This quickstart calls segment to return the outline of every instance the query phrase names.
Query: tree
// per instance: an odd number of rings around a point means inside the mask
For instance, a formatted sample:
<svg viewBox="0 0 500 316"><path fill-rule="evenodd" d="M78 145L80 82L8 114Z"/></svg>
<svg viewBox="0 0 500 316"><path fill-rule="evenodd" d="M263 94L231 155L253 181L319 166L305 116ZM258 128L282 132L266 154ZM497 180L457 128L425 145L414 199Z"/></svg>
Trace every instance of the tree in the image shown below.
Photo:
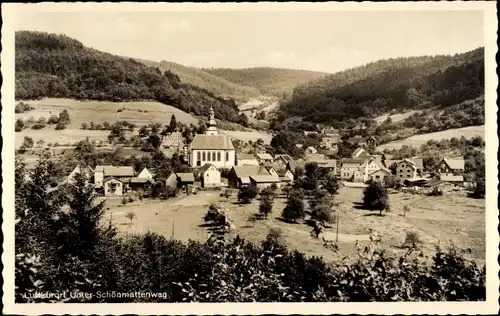
<svg viewBox="0 0 500 316"><path fill-rule="evenodd" d="M406 235L405 240L403 245L409 247L413 249L417 249L422 242L417 232L407 232Z"/></svg>
<svg viewBox="0 0 500 316"><path fill-rule="evenodd" d="M126 219L127 217L130 221L130 225L132 225L132 221L136 218L136 216L135 212L131 211L128 211L126 214Z"/></svg>
<svg viewBox="0 0 500 316"><path fill-rule="evenodd" d="M380 182L374 181L367 186L364 190L363 203L365 208L369 210L377 210L380 212L380 216L382 215L382 211L386 209L389 205L388 196L387 190L384 188Z"/></svg>
<svg viewBox="0 0 500 316"><path fill-rule="evenodd" d="M266 197L261 199L259 207L259 214L265 218L269 217L268 216L272 211L273 205L273 201L268 197Z"/></svg>
<svg viewBox="0 0 500 316"><path fill-rule="evenodd" d="M18 132L22 131L24 129L25 125L24 121L20 118L19 117L16 121L15 126L15 131Z"/></svg>
<svg viewBox="0 0 500 316"><path fill-rule="evenodd" d="M411 210L410 209L406 204L403 208L403 215L405 218L406 214L407 213Z"/></svg>
<svg viewBox="0 0 500 316"><path fill-rule="evenodd" d="M337 194L339 189L340 185L336 176L331 174L329 174L321 181L323 189L324 189L329 193L332 195Z"/></svg>
<svg viewBox="0 0 500 316"><path fill-rule="evenodd" d="M139 137L144 138L144 137L148 137L150 133L148 126L144 125L139 129Z"/></svg>
<svg viewBox="0 0 500 316"><path fill-rule="evenodd" d="M62 121L60 119L56 125L55 130L64 130L67 126L67 124L66 124Z"/></svg>
<svg viewBox="0 0 500 316"><path fill-rule="evenodd" d="M148 138L148 142L151 146L152 148L157 149L160 147L161 143L161 137L156 134L151 134Z"/></svg>
<svg viewBox="0 0 500 316"><path fill-rule="evenodd" d="M88 129L88 124L84 122L81 124L81 129L86 130Z"/></svg>
<svg viewBox="0 0 500 316"><path fill-rule="evenodd" d="M329 205L325 204L320 204L315 206L311 213L311 218L317 221L323 225L326 223L331 223L333 220L332 213Z"/></svg>
<svg viewBox="0 0 500 316"><path fill-rule="evenodd" d="M171 133L176 131L178 127L175 115L173 114L172 114L169 126L167 130L170 134Z"/></svg>
<svg viewBox="0 0 500 316"><path fill-rule="evenodd" d="M240 189L238 193L238 200L243 203L246 204L250 203L259 193L259 188L251 185L252 186L247 186Z"/></svg>
<svg viewBox="0 0 500 316"><path fill-rule="evenodd" d="M298 191L291 192L286 204L285 208L283 209L282 216L283 218L291 220L295 222L299 219L304 218L306 214L304 205L303 200L303 193L297 190Z"/></svg>
<svg viewBox="0 0 500 316"><path fill-rule="evenodd" d="M25 136L23 142L22 146L20 147L25 148L32 148L34 146L34 142L32 138L28 136Z"/></svg>
<svg viewBox="0 0 500 316"><path fill-rule="evenodd" d="M69 124L70 122L70 117L68 112L65 108L64 110L60 112L59 116L58 123L61 122L61 124L65 125L65 126Z"/></svg>

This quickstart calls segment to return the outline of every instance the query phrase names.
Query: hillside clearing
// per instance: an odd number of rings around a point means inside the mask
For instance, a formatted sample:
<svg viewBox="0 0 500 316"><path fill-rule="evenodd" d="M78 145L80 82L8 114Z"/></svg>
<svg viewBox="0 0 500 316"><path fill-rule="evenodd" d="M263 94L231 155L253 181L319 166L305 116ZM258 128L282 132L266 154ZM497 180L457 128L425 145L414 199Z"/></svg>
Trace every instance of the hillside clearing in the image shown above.
<svg viewBox="0 0 500 316"><path fill-rule="evenodd" d="M381 115L373 119L378 123L376 124L380 124L382 123L390 117L393 123L404 120L414 114L418 114L424 111L421 110L411 110L409 111L404 113L400 113L391 115L387 114Z"/></svg>
<svg viewBox="0 0 500 316"><path fill-rule="evenodd" d="M270 144L272 137L272 135L268 133L261 131L232 131L222 130L219 132L229 135L232 139L236 139L241 141L246 142L250 141L255 142L259 139L262 139L264 142L264 144Z"/></svg>
<svg viewBox="0 0 500 316"><path fill-rule="evenodd" d="M460 128L447 130L438 132L415 135L405 139L391 142L378 146L377 150L383 151L385 149L400 149L404 145L418 147L423 144L432 139L438 141L442 139L450 139L454 137L459 138L463 136L468 139L478 136L485 137L485 128L484 124L479 126L471 126Z"/></svg>

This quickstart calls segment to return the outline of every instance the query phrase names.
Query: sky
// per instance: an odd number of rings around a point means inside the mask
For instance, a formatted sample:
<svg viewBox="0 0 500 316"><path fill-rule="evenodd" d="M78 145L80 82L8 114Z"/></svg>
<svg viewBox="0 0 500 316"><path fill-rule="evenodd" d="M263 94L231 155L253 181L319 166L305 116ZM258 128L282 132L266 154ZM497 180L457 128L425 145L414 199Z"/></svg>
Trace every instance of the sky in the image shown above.
<svg viewBox="0 0 500 316"><path fill-rule="evenodd" d="M483 24L483 13L478 11L287 11L262 12L224 11L176 12L26 12L16 17L16 29L42 31L67 35L80 41L86 46L117 55L156 61L167 60L188 66L224 68L273 67L299 69L328 72L335 72L381 59L398 57L462 53L484 45Z"/></svg>

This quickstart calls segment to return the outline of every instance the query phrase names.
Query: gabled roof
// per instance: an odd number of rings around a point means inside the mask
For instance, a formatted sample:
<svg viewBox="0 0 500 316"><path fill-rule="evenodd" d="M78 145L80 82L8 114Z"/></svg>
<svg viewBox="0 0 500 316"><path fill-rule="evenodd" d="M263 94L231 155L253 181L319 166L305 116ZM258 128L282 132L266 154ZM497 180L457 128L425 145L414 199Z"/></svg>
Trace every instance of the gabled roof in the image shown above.
<svg viewBox="0 0 500 316"><path fill-rule="evenodd" d="M256 157L262 160L273 160L273 157L268 153L259 153L255 155L257 156Z"/></svg>
<svg viewBox="0 0 500 316"><path fill-rule="evenodd" d="M365 164L366 160L367 159L351 158L345 158L347 159L342 159L342 165L348 164L351 165L357 165L357 166Z"/></svg>
<svg viewBox="0 0 500 316"><path fill-rule="evenodd" d="M248 160L253 159L257 160L256 159L255 155L251 154L243 153L237 153L236 156L237 160L248 159Z"/></svg>
<svg viewBox="0 0 500 316"><path fill-rule="evenodd" d="M269 183L280 182L279 176L268 174L270 175L253 175L249 177L251 180L257 183Z"/></svg>
<svg viewBox="0 0 500 316"><path fill-rule="evenodd" d="M265 167L259 166L249 165L245 165L243 166L233 166L234 174L235 172L236 177L240 179L251 176L252 175L260 175L258 174L265 175L269 175L269 173L266 169Z"/></svg>
<svg viewBox="0 0 500 316"><path fill-rule="evenodd" d="M354 151L351 156L354 158L358 157L360 155L364 152L366 151L362 148L358 148L355 150Z"/></svg>
<svg viewBox="0 0 500 316"><path fill-rule="evenodd" d="M97 165L95 171L98 172L103 172L105 177L134 177L135 173L133 167L129 166L122 166L102 165Z"/></svg>
<svg viewBox="0 0 500 316"><path fill-rule="evenodd" d="M234 150L235 148L232 142L230 137L227 135L209 135L197 134L194 138L189 147L190 149L199 150L205 150L209 149L218 150Z"/></svg>
<svg viewBox="0 0 500 316"><path fill-rule="evenodd" d="M327 160L319 161L315 162L317 163L319 167L326 168L336 168L337 164L337 161L333 159L329 159Z"/></svg>
<svg viewBox="0 0 500 316"><path fill-rule="evenodd" d="M177 178L182 182L193 182L195 181L193 173L176 173Z"/></svg>
<svg viewBox="0 0 500 316"><path fill-rule="evenodd" d="M200 173L204 173L205 172L212 167L215 167L213 168L217 169L213 164L207 163L206 164L202 166L199 170Z"/></svg>
<svg viewBox="0 0 500 316"><path fill-rule="evenodd" d="M443 160L451 169L458 170L464 170L465 164L464 160L462 159L458 159L444 158Z"/></svg>
<svg viewBox="0 0 500 316"><path fill-rule="evenodd" d="M414 158L410 159L404 158L404 159L397 162L399 164L403 162L409 163L411 166L418 170L422 170L423 168L423 162L422 158Z"/></svg>
<svg viewBox="0 0 500 316"><path fill-rule="evenodd" d="M381 168L369 174L371 176L373 174L381 171L387 173L387 174L391 174L391 170L388 169L384 167Z"/></svg>
<svg viewBox="0 0 500 316"><path fill-rule="evenodd" d="M292 161L292 159L290 155L284 154L277 154L276 156L275 154L274 160L276 160L280 159L284 161L285 163L291 161Z"/></svg>

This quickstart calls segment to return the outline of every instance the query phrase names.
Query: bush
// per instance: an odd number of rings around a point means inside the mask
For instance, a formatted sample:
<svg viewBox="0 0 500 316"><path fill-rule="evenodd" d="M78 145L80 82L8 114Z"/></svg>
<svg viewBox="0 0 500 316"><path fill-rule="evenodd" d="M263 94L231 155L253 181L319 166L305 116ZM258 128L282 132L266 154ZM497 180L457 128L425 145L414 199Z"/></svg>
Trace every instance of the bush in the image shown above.
<svg viewBox="0 0 500 316"><path fill-rule="evenodd" d="M128 196L128 202L130 203L134 202L134 198L132 196Z"/></svg>
<svg viewBox="0 0 500 316"><path fill-rule="evenodd" d="M60 119L56 125L55 130L62 130L66 129L66 123L65 123L62 121Z"/></svg>
<svg viewBox="0 0 500 316"><path fill-rule="evenodd" d="M299 219L300 219L304 218L306 214L303 199L298 192L291 192L287 200L286 206L285 207L282 212L282 217L285 219L291 220L295 222Z"/></svg>
<svg viewBox="0 0 500 316"><path fill-rule="evenodd" d="M125 205L126 205L128 201L125 195L124 197L123 195L122 200L122 204Z"/></svg>
<svg viewBox="0 0 500 316"><path fill-rule="evenodd" d="M88 124L84 122L84 123L81 124L81 129L85 130L89 129L89 128Z"/></svg>
<svg viewBox="0 0 500 316"><path fill-rule="evenodd" d="M421 244L422 242L417 232L407 232L406 235L405 240L403 245L408 247L411 248L417 249Z"/></svg>
<svg viewBox="0 0 500 316"><path fill-rule="evenodd" d="M429 196L439 196L443 195L442 189L441 191L439 188L440 187L435 186L429 194Z"/></svg>
<svg viewBox="0 0 500 316"><path fill-rule="evenodd" d="M475 186L473 190L470 194L471 197L473 198L480 199L484 199L485 197L485 179L479 179L475 184Z"/></svg>
<svg viewBox="0 0 500 316"><path fill-rule="evenodd" d="M47 121L48 124L57 124L59 120L59 117L55 115L51 115Z"/></svg>
<svg viewBox="0 0 500 316"><path fill-rule="evenodd" d="M264 217L265 218L267 218L270 213L271 213L273 208L273 204L272 200L269 197L265 197L260 201L259 210L260 215Z"/></svg>

